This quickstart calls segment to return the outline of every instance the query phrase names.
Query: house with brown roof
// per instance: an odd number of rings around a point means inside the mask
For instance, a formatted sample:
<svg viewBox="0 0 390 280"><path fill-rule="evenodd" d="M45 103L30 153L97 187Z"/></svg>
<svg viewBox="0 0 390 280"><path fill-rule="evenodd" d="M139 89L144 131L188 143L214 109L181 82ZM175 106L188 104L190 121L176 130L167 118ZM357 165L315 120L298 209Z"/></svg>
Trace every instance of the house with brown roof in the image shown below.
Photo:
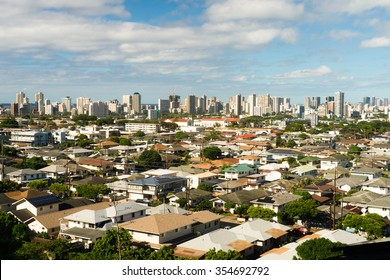
<svg viewBox="0 0 390 280"><path fill-rule="evenodd" d="M33 197L47 195L47 192L43 192L35 189L28 189L30 190L22 191L15 191L3 193L0 193L0 210L5 211L9 211L15 209L16 209L16 207L13 203L20 200L24 198L31 198Z"/></svg>
<svg viewBox="0 0 390 280"><path fill-rule="evenodd" d="M120 224L119 226L129 231L136 243L146 243L151 247L157 249L161 248L163 246L170 246L180 241L187 240L196 236L196 232L204 233L214 229L219 228L219 223L220 217L214 214L201 211L203 212L195 213L188 215L184 215L172 213L162 214L156 214Z"/></svg>
<svg viewBox="0 0 390 280"><path fill-rule="evenodd" d="M80 158L80 160L78 162L79 165L92 171L103 171L105 172L113 170L114 164L113 162L97 158L92 158L86 157L88 158Z"/></svg>
<svg viewBox="0 0 390 280"><path fill-rule="evenodd" d="M261 219L255 219L247 222L234 227L229 231L233 232L248 235L256 238L255 247L256 252L262 253L267 251L274 247L278 247L283 244L287 241L288 234L292 228L281 224L268 221Z"/></svg>

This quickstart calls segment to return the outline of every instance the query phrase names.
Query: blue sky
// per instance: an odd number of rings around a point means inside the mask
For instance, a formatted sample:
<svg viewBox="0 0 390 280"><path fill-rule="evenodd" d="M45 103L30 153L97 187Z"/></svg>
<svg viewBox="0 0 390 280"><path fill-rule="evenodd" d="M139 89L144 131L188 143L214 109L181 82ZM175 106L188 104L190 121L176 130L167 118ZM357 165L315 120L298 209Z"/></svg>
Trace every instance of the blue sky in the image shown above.
<svg viewBox="0 0 390 280"><path fill-rule="evenodd" d="M80 97L89 97L95 100L109 101L116 98L121 101L122 95L140 92L144 103L156 103L158 98L165 98L174 91L183 98L190 94L212 96L224 101L230 96L240 93L245 97L251 93L292 98L293 103L303 103L304 96L329 96L340 90L345 92L347 101L356 102L361 101L363 96L390 97L390 0L203 0L82 0L78 1L58 0L0 0L1 11L0 24L0 102L14 102L16 92L23 91L33 102L35 92L42 91L51 102L60 101L63 96Z"/></svg>

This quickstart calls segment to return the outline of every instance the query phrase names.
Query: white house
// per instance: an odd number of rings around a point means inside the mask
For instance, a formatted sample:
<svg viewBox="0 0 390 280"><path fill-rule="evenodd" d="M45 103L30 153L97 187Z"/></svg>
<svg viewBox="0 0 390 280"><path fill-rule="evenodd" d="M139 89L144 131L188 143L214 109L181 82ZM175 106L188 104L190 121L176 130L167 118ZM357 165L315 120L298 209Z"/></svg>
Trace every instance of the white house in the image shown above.
<svg viewBox="0 0 390 280"><path fill-rule="evenodd" d="M376 193L384 195L386 195L390 193L390 178L387 178L381 177L379 178L375 178L368 181L363 182L362 185L362 190L367 190Z"/></svg>
<svg viewBox="0 0 390 280"><path fill-rule="evenodd" d="M215 173L211 172L204 172L198 174L188 175L187 177L189 180L189 185L191 189L196 188L200 185L203 184L207 184L212 185L219 177L219 175Z"/></svg>
<svg viewBox="0 0 390 280"><path fill-rule="evenodd" d="M46 195L38 196L37 197L25 198L22 199L13 203L16 209L16 213L19 210L27 210L34 216L42 215L45 214L58 211L59 209L59 205L61 202L58 198L53 195L49 194Z"/></svg>
<svg viewBox="0 0 390 280"><path fill-rule="evenodd" d="M28 169L22 169L12 172L8 173L7 176L10 180L18 183L19 184L23 184L36 180L42 180L46 179L46 175L47 175L45 172L39 171L32 169L26 168Z"/></svg>

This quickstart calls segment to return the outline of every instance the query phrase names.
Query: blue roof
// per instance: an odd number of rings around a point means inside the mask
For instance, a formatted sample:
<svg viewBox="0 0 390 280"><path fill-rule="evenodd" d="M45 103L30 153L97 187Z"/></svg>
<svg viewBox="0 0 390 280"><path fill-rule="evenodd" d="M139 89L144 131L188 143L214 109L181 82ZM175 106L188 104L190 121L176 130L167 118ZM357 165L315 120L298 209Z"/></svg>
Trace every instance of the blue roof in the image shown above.
<svg viewBox="0 0 390 280"><path fill-rule="evenodd" d="M129 184L134 185L149 185L154 186L169 183L173 182L186 181L187 179L185 178L173 176L158 176L154 177L151 177L143 179L136 180L134 181L130 181Z"/></svg>

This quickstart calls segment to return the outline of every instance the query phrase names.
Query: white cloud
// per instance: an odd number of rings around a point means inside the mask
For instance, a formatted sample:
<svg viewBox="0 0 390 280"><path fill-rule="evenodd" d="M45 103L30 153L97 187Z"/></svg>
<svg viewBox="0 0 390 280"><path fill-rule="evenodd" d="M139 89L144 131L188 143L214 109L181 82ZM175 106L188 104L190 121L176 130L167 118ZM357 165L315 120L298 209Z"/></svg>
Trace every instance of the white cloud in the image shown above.
<svg viewBox="0 0 390 280"><path fill-rule="evenodd" d="M259 20L270 19L279 19L288 20L295 19L304 14L304 4L296 4L292 1L288 0L239 0L241 1L233 0L225 0L223 1L216 1L211 3L207 10L206 15L211 21L225 21L247 19L255 19Z"/></svg>
<svg viewBox="0 0 390 280"><path fill-rule="evenodd" d="M390 47L390 38L388 37L378 37L374 38L361 42L360 46L363 48L371 48L386 47Z"/></svg>
<svg viewBox="0 0 390 280"><path fill-rule="evenodd" d="M315 0L310 0L314 3L312 5L318 10L322 12L329 13L335 13L340 14L338 13L355 14L360 14L364 12L369 11L375 8L390 9L390 0L341 0L343 1L337 0L323 0L319 1Z"/></svg>
<svg viewBox="0 0 390 280"><path fill-rule="evenodd" d="M314 69L307 69L297 70L279 75L278 77L287 78L305 78L318 77L326 75L331 73L332 72L330 68L324 65Z"/></svg>
<svg viewBox="0 0 390 280"><path fill-rule="evenodd" d="M330 38L336 41L342 41L346 40L353 39L359 36L359 33L355 31L349 30L343 29L345 30L336 30L334 29L330 31L329 30L328 34Z"/></svg>

